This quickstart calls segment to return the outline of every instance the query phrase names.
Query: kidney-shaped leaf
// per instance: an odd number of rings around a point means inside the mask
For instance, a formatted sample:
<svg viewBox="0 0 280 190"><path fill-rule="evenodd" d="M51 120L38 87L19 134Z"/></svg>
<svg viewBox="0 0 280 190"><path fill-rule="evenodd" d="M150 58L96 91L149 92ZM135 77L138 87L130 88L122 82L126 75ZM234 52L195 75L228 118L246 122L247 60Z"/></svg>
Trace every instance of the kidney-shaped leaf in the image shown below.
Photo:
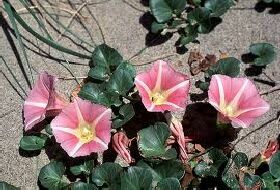
<svg viewBox="0 0 280 190"><path fill-rule="evenodd" d="M113 120L113 128L119 128L126 123L131 119L134 117L135 113L133 106L130 104L126 104L122 106L121 107L119 111L119 115Z"/></svg>
<svg viewBox="0 0 280 190"><path fill-rule="evenodd" d="M257 44L252 44L250 47L250 52L258 57L254 59L254 65L259 66L265 66L271 63L275 60L276 56L276 51L274 46L270 44L266 43L255 43Z"/></svg>
<svg viewBox="0 0 280 190"><path fill-rule="evenodd" d="M65 168L62 162L58 162L54 161L44 166L40 171L39 176L39 180L43 187L44 186L46 188L55 190L57 189L61 189L66 186L68 185L68 183L66 179L65 179L63 175L65 171Z"/></svg>
<svg viewBox="0 0 280 190"><path fill-rule="evenodd" d="M162 180L157 184L156 189L157 190L180 190L181 188L181 186L179 180L176 178L167 178Z"/></svg>
<svg viewBox="0 0 280 190"><path fill-rule="evenodd" d="M138 132L138 147L142 155L147 158L158 157L163 156L166 152L166 143L165 143L167 139L171 134L167 124L160 122L159 122L154 125L147 128L143 129Z"/></svg>
<svg viewBox="0 0 280 190"><path fill-rule="evenodd" d="M279 151L273 155L269 163L269 170L272 175L278 180L280 180L280 151Z"/></svg>
<svg viewBox="0 0 280 190"><path fill-rule="evenodd" d="M21 149L29 151L40 150L44 147L46 142L48 138L47 136L42 135L40 136L23 136L20 141L20 147Z"/></svg>
<svg viewBox="0 0 280 190"><path fill-rule="evenodd" d="M83 173L84 174L88 175L90 174L92 169L93 169L93 161L91 160L87 161L86 161L82 164L75 166L70 167L70 169L71 173L75 175L79 175Z"/></svg>
<svg viewBox="0 0 280 190"><path fill-rule="evenodd" d="M70 189L75 190L96 190L98 189L94 184L86 183L79 181L80 182L76 182L71 185L72 188Z"/></svg>
<svg viewBox="0 0 280 190"><path fill-rule="evenodd" d="M211 16L214 17L219 17L223 15L225 13L230 9L230 7L234 5L234 1L232 0L207 0L205 3L205 7L209 10L211 11Z"/></svg>
<svg viewBox="0 0 280 190"><path fill-rule="evenodd" d="M8 182L0 181L0 189L3 190L20 190L20 188L14 186L7 183Z"/></svg>
<svg viewBox="0 0 280 190"><path fill-rule="evenodd" d="M127 171L122 174L121 179L121 189L124 190L151 190L152 186L153 178L151 172L147 169L142 168L134 166L133 167L129 167Z"/></svg>
<svg viewBox="0 0 280 190"><path fill-rule="evenodd" d="M220 59L216 64L211 66L207 72L207 73L209 76L210 77L215 74L219 74L226 75L231 77L235 77L239 75L240 71L240 66L241 62L237 59L233 57L227 57L229 58Z"/></svg>
<svg viewBox="0 0 280 190"><path fill-rule="evenodd" d="M104 184L109 187L112 187L118 185L120 182L120 176L123 170L121 166L119 164L115 163L111 163L107 162L109 163L104 163L94 169L92 175L92 181L98 186L103 186Z"/></svg>
<svg viewBox="0 0 280 190"><path fill-rule="evenodd" d="M150 6L151 11L153 15L156 19L158 23L162 23L168 21L172 18L172 13L177 14L181 13L184 9L186 5L186 0L150 0L149 4Z"/></svg>
<svg viewBox="0 0 280 190"><path fill-rule="evenodd" d="M263 190L279 190L279 188L275 182L274 183L275 179L271 174L269 171L266 172L261 175L261 177L264 183L264 187Z"/></svg>

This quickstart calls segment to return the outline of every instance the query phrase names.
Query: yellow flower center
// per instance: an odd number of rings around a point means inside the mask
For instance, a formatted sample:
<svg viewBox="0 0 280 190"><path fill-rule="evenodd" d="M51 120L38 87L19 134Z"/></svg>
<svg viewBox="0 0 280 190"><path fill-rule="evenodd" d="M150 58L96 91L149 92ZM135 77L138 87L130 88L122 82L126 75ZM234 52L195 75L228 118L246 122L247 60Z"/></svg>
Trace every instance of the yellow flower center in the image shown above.
<svg viewBox="0 0 280 190"><path fill-rule="evenodd" d="M167 99L167 97L164 92L160 91L158 92L154 92L150 94L150 100L156 105L161 105L165 103Z"/></svg>
<svg viewBox="0 0 280 190"><path fill-rule="evenodd" d="M89 123L85 122L83 122L79 124L79 126L76 131L76 135L82 143L87 143L93 140L95 136L96 136L94 127L92 127Z"/></svg>
<svg viewBox="0 0 280 190"><path fill-rule="evenodd" d="M237 108L234 106L230 105L226 105L221 107L223 108L221 109L224 115L228 116L229 117L236 117L238 113L237 112Z"/></svg>

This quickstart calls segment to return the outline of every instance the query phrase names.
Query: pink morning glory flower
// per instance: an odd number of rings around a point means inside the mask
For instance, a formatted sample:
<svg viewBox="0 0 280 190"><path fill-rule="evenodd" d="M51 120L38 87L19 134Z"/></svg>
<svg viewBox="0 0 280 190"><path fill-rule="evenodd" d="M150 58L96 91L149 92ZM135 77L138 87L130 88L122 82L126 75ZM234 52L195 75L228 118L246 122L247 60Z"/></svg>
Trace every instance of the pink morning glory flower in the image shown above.
<svg viewBox="0 0 280 190"><path fill-rule="evenodd" d="M24 121L25 131L29 130L48 116L53 116L55 115L67 104L65 100L56 93L55 90L54 85L56 81L56 77L52 76L45 72L44 72L39 75L39 76L33 88L26 99L24 103L24 112L23 110L24 116Z"/></svg>
<svg viewBox="0 0 280 190"><path fill-rule="evenodd" d="M142 97L142 101L147 110L151 112L161 112L168 111L183 110L186 106L186 100L188 95L189 87L190 83L188 77L180 73L175 71L173 68L168 65L168 63L162 60L159 60L154 63L152 67L149 71L138 74L135 79L135 85L138 90L141 97Z"/></svg>
<svg viewBox="0 0 280 190"><path fill-rule="evenodd" d="M101 152L106 150L110 141L111 136L110 132L111 128L111 110L101 105L91 103L91 102L78 98L74 98L74 101L64 108L62 110L60 114L53 119L50 125L57 143L61 143L61 147L65 150L70 157L74 157L85 156L89 155L94 152Z"/></svg>
<svg viewBox="0 0 280 190"><path fill-rule="evenodd" d="M270 107L268 103L263 100L260 96L255 85L247 78L233 78L223 75L213 75L210 84L208 93L209 99L209 103L213 106L219 111L218 116L218 120L226 123L230 121L233 127L239 127L246 128L258 117L262 115L268 111Z"/></svg>

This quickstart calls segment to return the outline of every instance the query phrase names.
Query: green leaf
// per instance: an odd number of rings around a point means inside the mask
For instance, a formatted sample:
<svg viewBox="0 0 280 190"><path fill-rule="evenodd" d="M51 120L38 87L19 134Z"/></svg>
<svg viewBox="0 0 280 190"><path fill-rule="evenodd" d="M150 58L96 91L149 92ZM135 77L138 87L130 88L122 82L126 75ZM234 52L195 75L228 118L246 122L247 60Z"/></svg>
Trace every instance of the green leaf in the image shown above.
<svg viewBox="0 0 280 190"><path fill-rule="evenodd" d="M108 73L107 72L107 68L103 66L97 65L99 66L96 66L92 68L91 67L88 73L88 76L94 79L100 80L103 81L107 80L109 77Z"/></svg>
<svg viewBox="0 0 280 190"><path fill-rule="evenodd" d="M167 27L167 24L163 23L159 23L155 21L154 21L151 26L151 32L153 33L157 33L161 31Z"/></svg>
<svg viewBox="0 0 280 190"><path fill-rule="evenodd" d="M152 164L150 165L145 162L141 160L137 164L137 166L150 170L153 176L153 180L157 182L158 182L166 178L175 178L179 180L184 176L184 168L181 162L177 160L173 160L163 161L158 164Z"/></svg>
<svg viewBox="0 0 280 190"><path fill-rule="evenodd" d="M91 173L91 169L92 170L94 165L93 164L93 160L88 160L90 161L86 161L82 164L75 166L70 167L70 170L72 174L77 175L84 174L89 175Z"/></svg>
<svg viewBox="0 0 280 190"><path fill-rule="evenodd" d="M72 188L70 189L75 190L98 190L98 189L94 184L86 183L79 181L80 182L76 182L71 185Z"/></svg>
<svg viewBox="0 0 280 190"><path fill-rule="evenodd" d="M106 184L111 189L115 189L112 187L117 187L120 183L120 174L121 174L123 170L121 166L119 164L115 163L111 163L107 162L109 163L104 163L94 169L92 175L92 181L98 186L102 186Z"/></svg>
<svg viewBox="0 0 280 190"><path fill-rule="evenodd" d="M230 7L234 5L234 1L232 0L207 0L205 3L204 7L211 11L211 17L219 17L223 15L225 13L230 9Z"/></svg>
<svg viewBox="0 0 280 190"><path fill-rule="evenodd" d="M122 62L124 63L120 64L113 74L108 82L107 86L108 90L121 95L126 95L126 94L134 85L135 70L133 66L127 62Z"/></svg>
<svg viewBox="0 0 280 190"><path fill-rule="evenodd" d="M248 166L249 160L248 162L248 158L246 154L241 152L237 152L233 157L233 160L237 168L240 169L243 167L244 167Z"/></svg>
<svg viewBox="0 0 280 190"><path fill-rule="evenodd" d="M237 152L236 154L232 155L232 156L228 162L222 174L222 181L229 187L233 189L239 189L239 182L236 175L238 175L239 172L241 168L248 165L248 158L245 153Z"/></svg>
<svg viewBox="0 0 280 190"><path fill-rule="evenodd" d="M120 106L122 103L119 98L119 94L112 92L110 92L106 91L105 86L104 84L96 84L89 82L82 86L82 87L79 93L78 92L78 96L84 99L91 101L95 103L101 104L109 107L113 105L116 106Z"/></svg>
<svg viewBox="0 0 280 190"><path fill-rule="evenodd" d="M195 174L202 177L206 177L210 176L217 177L218 173L221 168L221 166L225 164L228 160L228 159L223 153L221 150L214 148L213 148L207 153L208 157L213 161L211 163L207 163L204 161L198 163L194 169Z"/></svg>
<svg viewBox="0 0 280 190"><path fill-rule="evenodd" d="M39 136L23 136L20 141L20 147L21 149L29 151L40 150L44 147L46 142L48 138L47 136L43 135Z"/></svg>
<svg viewBox="0 0 280 190"><path fill-rule="evenodd" d="M154 125L147 128L143 129L138 132L138 139L139 137L138 143L138 147L142 155L146 158L159 157L163 156L166 152L166 145L165 143L167 139L170 135L171 134L167 124L160 122L159 122Z"/></svg>
<svg viewBox="0 0 280 190"><path fill-rule="evenodd" d="M265 66L273 62L276 58L276 50L274 46L270 44L266 43L255 43L257 44L252 44L250 47L250 52L258 57L254 60L254 65L259 66Z"/></svg>
<svg viewBox="0 0 280 190"><path fill-rule="evenodd" d="M124 172L121 176L121 189L124 190L150 190L152 189L152 185L153 179L151 172L147 169L142 168L134 166L128 168L127 172Z"/></svg>
<svg viewBox="0 0 280 190"><path fill-rule="evenodd" d="M188 44L194 41L198 36L198 27L190 25L188 25L185 29L185 34L182 35L179 40L180 41L180 45L182 45L183 46Z"/></svg>
<svg viewBox="0 0 280 190"><path fill-rule="evenodd" d="M250 175L249 173L245 173L244 176L243 182L245 186L245 187L249 188L253 188L254 187L258 184L260 183L262 186L263 182L262 180L259 176L255 175Z"/></svg>
<svg viewBox="0 0 280 190"><path fill-rule="evenodd" d="M279 151L273 155L269 163L269 170L272 175L279 181L280 179L280 151Z"/></svg>
<svg viewBox="0 0 280 190"><path fill-rule="evenodd" d="M207 91L209 87L210 83L208 82L200 82L198 86L202 91Z"/></svg>
<svg viewBox="0 0 280 190"><path fill-rule="evenodd" d="M68 183L64 177L63 178L64 171L65 173L65 168L62 162L58 162L55 161L51 162L47 165L44 166L40 171L39 176L39 180L43 187L44 186L46 188L56 190L56 189L60 189L68 185Z"/></svg>
<svg viewBox="0 0 280 190"><path fill-rule="evenodd" d="M269 171L266 172L261 175L261 177L264 183L264 187L263 190L279 190L279 188L276 184L275 182L274 184L275 179L271 174Z"/></svg>
<svg viewBox="0 0 280 190"><path fill-rule="evenodd" d="M123 59L116 49L112 48L105 44L100 44L102 45L97 46L93 52L92 55L92 60L95 66L98 66L106 68L107 74L110 74L111 71L114 71L115 68L123 62Z"/></svg>
<svg viewBox="0 0 280 190"><path fill-rule="evenodd" d="M0 189L3 190L20 190L20 188L14 186L7 183L8 182L0 181Z"/></svg>
<svg viewBox="0 0 280 190"><path fill-rule="evenodd" d="M176 178L168 178L161 180L157 185L156 190L180 190L181 188L181 186L179 180Z"/></svg>
<svg viewBox="0 0 280 190"><path fill-rule="evenodd" d="M193 4L197 6L201 6L200 5L202 1L203 0L192 0Z"/></svg>
<svg viewBox="0 0 280 190"><path fill-rule="evenodd" d="M200 7L196 8L189 13L187 17L192 26L193 25L198 24L198 32L201 33L209 33L212 28L212 26L210 20L210 11L207 9L203 7Z"/></svg>
<svg viewBox="0 0 280 190"><path fill-rule="evenodd" d="M121 107L119 111L119 115L113 120L113 128L117 128L116 129L121 127L131 119L133 118L135 114L133 106L130 104L126 104L122 106Z"/></svg>
<svg viewBox="0 0 280 190"><path fill-rule="evenodd" d="M158 23L163 23L170 20L171 19L173 14L179 14L184 10L186 5L186 1L184 0L150 0L149 3L149 4L152 14L156 19Z"/></svg>
<svg viewBox="0 0 280 190"><path fill-rule="evenodd" d="M232 57L227 57L229 58L220 59L216 64L211 66L207 71L206 73L210 79L211 75L218 74L226 75L231 77L235 77L239 75L240 71L240 66L241 62L237 59Z"/></svg>

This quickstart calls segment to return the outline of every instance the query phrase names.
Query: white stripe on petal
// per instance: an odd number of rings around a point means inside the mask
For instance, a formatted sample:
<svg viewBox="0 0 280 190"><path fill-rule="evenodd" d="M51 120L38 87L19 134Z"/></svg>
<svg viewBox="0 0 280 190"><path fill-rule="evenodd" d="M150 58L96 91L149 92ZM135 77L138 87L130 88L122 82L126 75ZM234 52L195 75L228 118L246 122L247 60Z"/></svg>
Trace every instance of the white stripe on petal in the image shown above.
<svg viewBox="0 0 280 190"><path fill-rule="evenodd" d="M158 72L157 75L156 84L154 88L154 89L158 90L156 89L161 89L162 74L162 67L163 61L160 61L159 64Z"/></svg>
<svg viewBox="0 0 280 190"><path fill-rule="evenodd" d="M79 122L85 121L84 120L84 119L80 110L80 108L78 104L78 99L75 98L74 100L74 104L76 111Z"/></svg>
<svg viewBox="0 0 280 190"><path fill-rule="evenodd" d="M239 115L244 114L244 113L256 110L262 109L269 110L269 106L264 106L266 107L258 107L252 108L241 110L237 112L238 114Z"/></svg>
<svg viewBox="0 0 280 190"><path fill-rule="evenodd" d="M150 112L154 110L153 109L155 108L155 105L154 104L150 104L152 105L148 108L146 109Z"/></svg>
<svg viewBox="0 0 280 190"><path fill-rule="evenodd" d="M75 130L70 128L62 127L51 127L52 129L60 131L74 135L75 135Z"/></svg>
<svg viewBox="0 0 280 190"><path fill-rule="evenodd" d="M224 91L221 80L217 75L214 75L215 79L216 78L218 86L219 93L220 99L220 104L219 102L220 107L222 104L223 106L225 102L224 101Z"/></svg>
<svg viewBox="0 0 280 190"><path fill-rule="evenodd" d="M189 80L185 81L184 81L180 83L165 91L165 92L167 95L168 96L180 88L181 88L185 86L189 85Z"/></svg>
<svg viewBox="0 0 280 190"><path fill-rule="evenodd" d="M104 116L109 112L111 112L111 109L107 109L102 113L93 121L93 124L95 127L102 118Z"/></svg>
<svg viewBox="0 0 280 190"><path fill-rule="evenodd" d="M32 120L25 124L25 125L28 129L30 124L31 124L42 117L41 115L39 116L38 116L32 119Z"/></svg>
<svg viewBox="0 0 280 190"><path fill-rule="evenodd" d="M69 156L74 157L74 156L81 147L82 147L83 143L79 141L72 150L69 155Z"/></svg>
<svg viewBox="0 0 280 190"><path fill-rule="evenodd" d="M92 140L94 141L100 144L101 144L104 149L108 149L108 145L101 140L100 138L96 137Z"/></svg>
<svg viewBox="0 0 280 190"><path fill-rule="evenodd" d="M147 93L148 94L152 93L151 92L151 91L147 85L142 81L140 81L140 80L136 78L135 81L141 86L142 86Z"/></svg>
<svg viewBox="0 0 280 190"><path fill-rule="evenodd" d="M23 104L26 105L33 106L37 107L44 108L47 106L47 103L43 102L29 102L27 101Z"/></svg>
<svg viewBox="0 0 280 190"><path fill-rule="evenodd" d="M233 106L237 107L236 106L240 99L245 89L245 88L247 85L249 81L247 78L237 93L233 99L229 104L229 105Z"/></svg>
<svg viewBox="0 0 280 190"><path fill-rule="evenodd" d="M183 109L181 110L185 109L171 102L165 102L164 105L167 105L172 106L178 109Z"/></svg>

